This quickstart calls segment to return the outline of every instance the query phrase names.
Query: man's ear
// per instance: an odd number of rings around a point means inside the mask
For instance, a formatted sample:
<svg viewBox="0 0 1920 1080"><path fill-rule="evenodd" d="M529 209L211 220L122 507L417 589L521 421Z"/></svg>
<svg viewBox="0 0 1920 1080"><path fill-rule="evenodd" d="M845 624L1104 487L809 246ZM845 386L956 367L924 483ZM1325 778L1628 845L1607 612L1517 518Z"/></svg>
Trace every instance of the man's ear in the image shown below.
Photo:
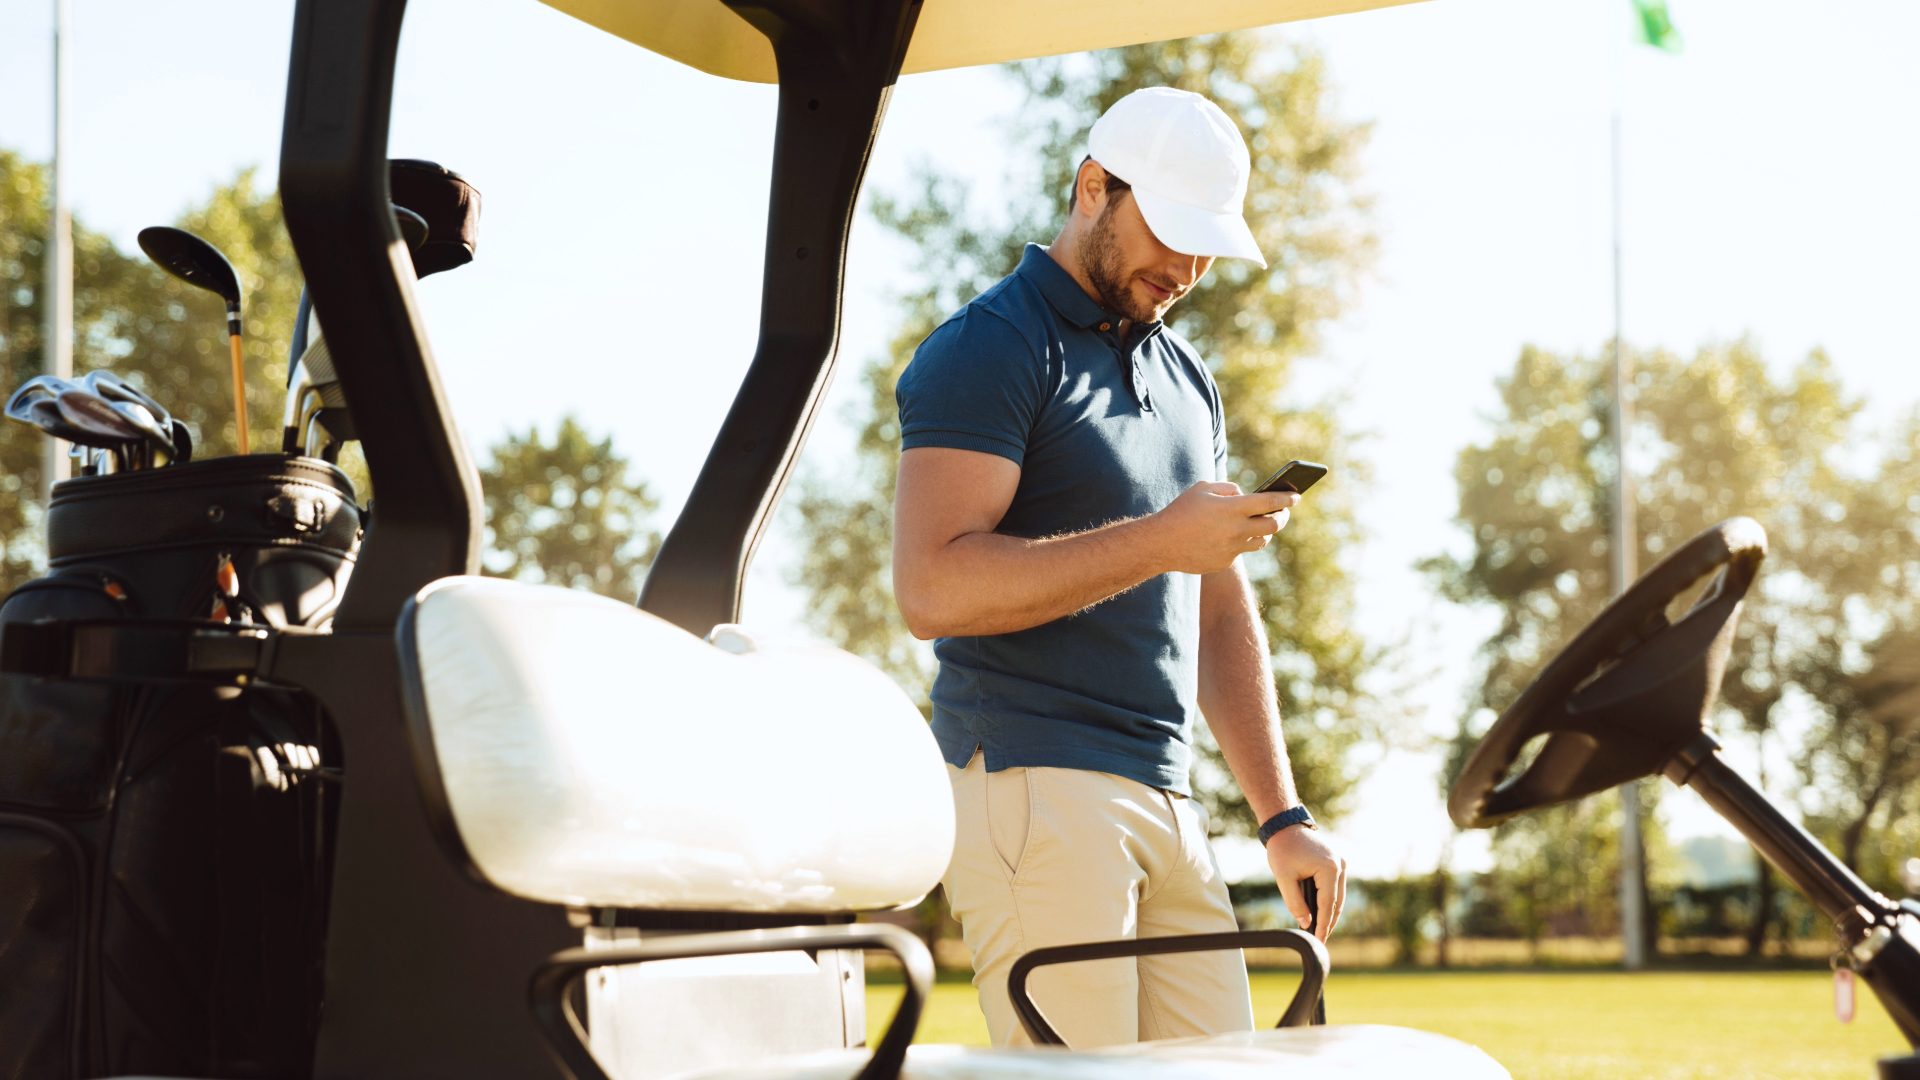
<svg viewBox="0 0 1920 1080"><path fill-rule="evenodd" d="M1100 164L1090 158L1082 162L1075 181L1078 195L1075 211L1090 218L1098 217L1106 199L1106 172Z"/></svg>

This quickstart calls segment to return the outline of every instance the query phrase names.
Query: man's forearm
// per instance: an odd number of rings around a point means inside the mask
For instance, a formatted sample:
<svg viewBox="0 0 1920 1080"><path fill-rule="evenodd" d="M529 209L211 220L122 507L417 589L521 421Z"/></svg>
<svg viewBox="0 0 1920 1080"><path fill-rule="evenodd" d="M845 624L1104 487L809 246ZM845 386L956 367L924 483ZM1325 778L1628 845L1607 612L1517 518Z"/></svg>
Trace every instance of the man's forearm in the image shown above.
<svg viewBox="0 0 1920 1080"><path fill-rule="evenodd" d="M1264 821L1299 803L1282 734L1266 639L1252 591L1241 569L1238 565L1203 578L1199 685L1200 707L1257 820ZM1300 826L1282 830L1266 841L1266 857L1284 901L1303 929L1314 926L1323 942L1340 920L1345 895L1346 863L1325 835ZM1317 907L1308 904L1303 884L1309 878L1315 883Z"/></svg>
<svg viewBox="0 0 1920 1080"><path fill-rule="evenodd" d="M904 451L895 496L893 571L896 599L910 631L920 638L1006 634L1065 617L1166 572L1205 574L1230 566L1240 554L1260 550L1281 527L1299 495L1289 492L1242 494L1232 483L1198 481L1159 511L1139 518L1049 538L1025 539L997 532L1019 488L1020 466L1001 456L953 448L923 447Z"/></svg>
<svg viewBox="0 0 1920 1080"><path fill-rule="evenodd" d="M1268 646L1249 582L1238 564L1230 569L1204 577L1202 587L1202 619L1199 662L1199 705L1214 737L1257 819L1263 821L1299 803L1283 738Z"/></svg>
<svg viewBox="0 0 1920 1080"><path fill-rule="evenodd" d="M1001 634L1038 626L1092 606L1166 571L1149 518L1138 518L1060 537L1028 539L987 532L968 533L948 542L911 595L900 595L900 604L911 631L920 638Z"/></svg>

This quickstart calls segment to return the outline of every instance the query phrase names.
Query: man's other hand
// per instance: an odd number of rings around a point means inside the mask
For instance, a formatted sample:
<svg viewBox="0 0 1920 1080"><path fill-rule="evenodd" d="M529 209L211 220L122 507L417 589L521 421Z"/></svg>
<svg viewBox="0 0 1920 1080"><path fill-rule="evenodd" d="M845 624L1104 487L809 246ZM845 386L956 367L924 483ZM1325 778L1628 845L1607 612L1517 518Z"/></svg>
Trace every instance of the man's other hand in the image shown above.
<svg viewBox="0 0 1920 1080"><path fill-rule="evenodd" d="M1158 543L1168 570L1204 575L1228 569L1239 555L1261 550L1288 521L1291 509L1302 497L1293 491L1244 494L1231 482L1198 481L1150 519L1158 534Z"/></svg>
<svg viewBox="0 0 1920 1080"><path fill-rule="evenodd" d="M1315 881L1320 918L1314 934L1324 942L1338 923L1344 905L1347 865L1326 833L1297 824L1284 829L1270 839L1266 847L1267 859L1280 890L1283 901L1303 930L1313 922L1300 882L1310 878Z"/></svg>

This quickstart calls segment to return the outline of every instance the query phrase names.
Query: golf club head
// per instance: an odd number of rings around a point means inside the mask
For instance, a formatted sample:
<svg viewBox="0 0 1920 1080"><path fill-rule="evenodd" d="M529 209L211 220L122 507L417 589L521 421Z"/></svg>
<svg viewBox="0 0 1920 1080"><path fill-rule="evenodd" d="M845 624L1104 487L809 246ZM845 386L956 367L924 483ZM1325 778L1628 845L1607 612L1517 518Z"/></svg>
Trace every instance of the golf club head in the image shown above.
<svg viewBox="0 0 1920 1080"><path fill-rule="evenodd" d="M402 206L394 205L392 209L398 222L400 230L410 253L417 253L429 237L429 225L422 216Z"/></svg>
<svg viewBox="0 0 1920 1080"><path fill-rule="evenodd" d="M5 409L10 418L39 427L49 435L78 444L95 445L98 439L70 422L61 414L56 400L60 393L73 388L73 384L53 376L39 376L22 385L10 398Z"/></svg>
<svg viewBox="0 0 1920 1080"><path fill-rule="evenodd" d="M56 376L42 375L23 383L10 397L6 407L9 415L17 419L27 420L26 411L34 400L53 400L63 391L72 388L73 384Z"/></svg>
<svg viewBox="0 0 1920 1080"><path fill-rule="evenodd" d="M75 387L60 394L57 400L60 413L71 425L93 436L92 445L107 445L126 442L146 442L146 433L129 418L114 408L113 404L87 390Z"/></svg>
<svg viewBox="0 0 1920 1080"><path fill-rule="evenodd" d="M172 456L175 464L184 464L192 461L193 441L190 431L184 423L178 419L171 419L170 424L173 446Z"/></svg>
<svg viewBox="0 0 1920 1080"><path fill-rule="evenodd" d="M154 399L139 390L111 371L101 369L89 373L77 382L80 386L111 402L123 402L139 406L152 416L163 429L171 420L170 413Z"/></svg>
<svg viewBox="0 0 1920 1080"><path fill-rule="evenodd" d="M334 368L324 335L316 326L306 351L294 367L283 413L283 452L313 454L316 449L308 443L313 417L322 409L344 409L347 403L344 392Z"/></svg>
<svg viewBox="0 0 1920 1080"><path fill-rule="evenodd" d="M171 458L174 447L170 420L163 421L141 405L129 402L108 402L114 409L144 434L147 445L156 451Z"/></svg>
<svg viewBox="0 0 1920 1080"><path fill-rule="evenodd" d="M156 264L178 279L221 296L231 309L240 303L240 291L236 273L227 258L210 243L186 231L171 227L157 226L142 230L137 237L140 247Z"/></svg>
<svg viewBox="0 0 1920 1080"><path fill-rule="evenodd" d="M99 441L88 432L73 425L61 414L56 399L43 397L28 402L24 409L17 411L10 408L8 414L11 418L32 424L52 436L77 445L93 446Z"/></svg>
<svg viewBox="0 0 1920 1080"><path fill-rule="evenodd" d="M30 409L38 401L52 401L64 390L71 388L72 384L53 376L42 375L34 378L22 384L10 397L6 406L6 412L11 418L25 422L33 422Z"/></svg>

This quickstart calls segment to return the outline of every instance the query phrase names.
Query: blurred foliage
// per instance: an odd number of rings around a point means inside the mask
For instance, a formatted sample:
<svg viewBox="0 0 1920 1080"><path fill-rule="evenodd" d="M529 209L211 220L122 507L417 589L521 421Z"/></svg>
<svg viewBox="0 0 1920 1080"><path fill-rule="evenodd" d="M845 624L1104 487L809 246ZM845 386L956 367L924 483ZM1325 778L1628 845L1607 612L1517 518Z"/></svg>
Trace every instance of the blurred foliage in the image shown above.
<svg viewBox="0 0 1920 1080"><path fill-rule="evenodd" d="M1570 804L1512 818L1495 829L1493 838L1494 868L1481 879L1480 888L1498 904L1507 926L1536 946L1543 936L1607 936L1619 933L1620 795L1616 789ZM1642 786L1643 834L1649 897L1666 894L1679 885L1677 861L1652 808L1658 792L1651 784Z"/></svg>
<svg viewBox="0 0 1920 1080"><path fill-rule="evenodd" d="M1437 929L1436 878L1429 876L1409 876L1389 879L1350 879L1349 887L1360 901L1352 919L1343 920L1342 931L1347 935L1386 938L1394 942L1394 953L1389 962L1398 966L1416 963L1420 946Z"/></svg>
<svg viewBox="0 0 1920 1080"><path fill-rule="evenodd" d="M1743 611L1722 694L1721 738L1737 730L1795 762L1805 823L1878 886L1892 890L1892 856L1915 851L1914 779L1920 775L1915 706L1920 706L1920 634L1911 587L1920 577L1920 464L1914 460L1920 427L1910 420L1879 458L1829 360L1819 351L1777 376L1749 342L1704 347L1691 357L1629 350L1635 416L1627 451L1635 478L1636 556L1643 570L1711 524L1738 515L1752 516L1768 530L1770 552ZM1462 722L1445 782L1488 724L1606 603L1610 595L1608 542L1615 471L1609 433L1610 367L1605 357L1565 357L1528 347L1500 386L1491 440L1458 455L1459 521L1473 539L1470 554L1434 558L1424 565L1449 600L1497 607L1501 625L1481 649L1486 671ZM1584 889L1579 908L1604 921L1613 901L1613 793L1516 820L1495 833L1500 875L1535 874L1546 898L1531 924L1556 915ZM1762 865L1757 935L1775 916L1770 877ZM1649 829L1649 875L1666 870L1656 830Z"/></svg>
<svg viewBox="0 0 1920 1080"><path fill-rule="evenodd" d="M1026 102L1008 131L1014 158L1038 163L1032 172L1009 178L1009 190L1033 192L993 215L976 212L963 183L922 171L911 197L875 195L873 212L882 224L915 246L918 263L900 298L904 318L888 352L862 372L867 394L854 474L807 483L797 504L806 553L796 579L809 592L809 615L819 632L883 667L924 703L932 675L929 655L905 630L890 590L891 511L900 446L893 387L921 341L948 315L1015 268L1027 241L1049 242L1065 221L1067 195L1092 123L1113 102L1141 87L1172 86L1209 95L1236 122L1251 147L1254 165L1245 214L1271 264L1268 271L1239 260L1220 260L1169 319L1209 362L1225 402L1233 478L1247 488L1293 457L1326 462L1334 468L1269 551L1247 560L1272 643L1288 748L1302 796L1323 819L1337 817L1354 778L1346 755L1380 713L1360 685L1374 658L1351 624L1353 589L1342 560L1360 536L1352 508L1366 468L1349 454L1333 401L1306 401L1294 385L1297 362L1317 348L1316 329L1346 308L1374 250L1366 199L1357 187L1357 157L1367 129L1334 118L1323 58L1304 46L1275 46L1255 34L1232 33L1010 65L1007 71L1026 89ZM1218 828L1249 832L1256 823L1204 729L1194 781Z"/></svg>
<svg viewBox="0 0 1920 1080"><path fill-rule="evenodd" d="M510 435L490 448L491 462L480 472L487 520L483 569L487 575L588 590L630 603L637 602L641 585L661 542L660 534L646 526L658 503L642 481L628 479L629 464L614 452L611 437L595 441L571 416L561 420L552 443L544 442L536 426L523 437Z"/></svg>
<svg viewBox="0 0 1920 1080"><path fill-rule="evenodd" d="M157 268L140 252L127 253L76 219L74 226L74 373L108 367L149 393L190 427L197 457L234 453L236 437L224 305L216 295L181 283ZM257 191L249 168L173 223L210 241L232 261L242 285L250 430L256 451L278 450L289 343L303 281L273 193ZM49 196L46 167L0 149L0 365L7 393L44 370L42 293ZM43 509L38 496L44 437L26 424L0 423L0 588L9 589L44 569Z"/></svg>

